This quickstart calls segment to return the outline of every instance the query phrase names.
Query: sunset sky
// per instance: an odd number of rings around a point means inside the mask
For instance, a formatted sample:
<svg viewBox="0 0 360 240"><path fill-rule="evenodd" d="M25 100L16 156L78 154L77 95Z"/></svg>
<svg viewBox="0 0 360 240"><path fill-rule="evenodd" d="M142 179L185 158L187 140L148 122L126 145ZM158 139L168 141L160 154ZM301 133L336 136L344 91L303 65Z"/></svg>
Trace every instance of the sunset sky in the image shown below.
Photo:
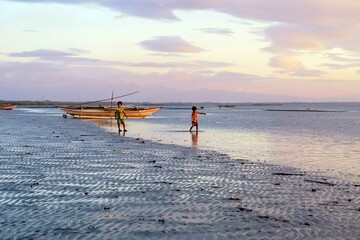
<svg viewBox="0 0 360 240"><path fill-rule="evenodd" d="M141 92L126 99L126 101L149 101L153 102L172 101L252 102L273 101L360 101L360 0L163 0L108 0L104 1L66 0L0 0L0 100L60 100L83 101L110 97L113 90L117 96L135 91Z"/></svg>

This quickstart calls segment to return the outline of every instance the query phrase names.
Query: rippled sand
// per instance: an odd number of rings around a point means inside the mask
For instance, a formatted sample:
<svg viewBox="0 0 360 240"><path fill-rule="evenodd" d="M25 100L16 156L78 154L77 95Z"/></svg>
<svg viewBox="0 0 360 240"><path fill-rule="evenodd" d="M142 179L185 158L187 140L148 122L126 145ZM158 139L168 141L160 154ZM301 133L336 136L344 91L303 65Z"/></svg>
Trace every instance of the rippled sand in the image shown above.
<svg viewBox="0 0 360 240"><path fill-rule="evenodd" d="M90 123L43 114L0 114L0 239L137 239L141 238L162 239L225 239L229 238L296 239L329 238L358 239L360 222L360 187L359 183L330 180L312 173L300 172L296 169L232 159L225 155L172 145L165 145L111 134Z"/></svg>

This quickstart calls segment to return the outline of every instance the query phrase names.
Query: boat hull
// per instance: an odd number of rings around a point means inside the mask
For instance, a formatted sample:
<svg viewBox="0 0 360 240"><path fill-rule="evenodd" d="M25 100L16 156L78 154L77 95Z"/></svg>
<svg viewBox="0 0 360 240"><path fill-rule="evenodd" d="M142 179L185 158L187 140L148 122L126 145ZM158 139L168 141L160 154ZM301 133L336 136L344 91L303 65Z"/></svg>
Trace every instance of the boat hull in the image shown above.
<svg viewBox="0 0 360 240"><path fill-rule="evenodd" d="M12 110L16 108L16 105L8 104L0 104L0 110Z"/></svg>
<svg viewBox="0 0 360 240"><path fill-rule="evenodd" d="M62 110L75 118L84 119L105 119L114 118L115 114L115 108L96 108L86 107L82 108L70 107L58 107ZM154 107L156 108L124 108L127 118L131 118L133 119L140 118L144 118L160 110L162 108L158 107Z"/></svg>

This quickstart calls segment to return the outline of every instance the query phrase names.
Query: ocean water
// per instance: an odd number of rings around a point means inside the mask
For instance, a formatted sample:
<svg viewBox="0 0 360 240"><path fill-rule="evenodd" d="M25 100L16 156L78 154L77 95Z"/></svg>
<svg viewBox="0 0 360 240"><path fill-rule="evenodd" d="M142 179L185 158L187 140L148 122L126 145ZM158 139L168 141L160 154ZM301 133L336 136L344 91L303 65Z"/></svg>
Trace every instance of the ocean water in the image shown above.
<svg viewBox="0 0 360 240"><path fill-rule="evenodd" d="M191 125L191 108L194 104L167 104L157 113L145 119L126 119L127 130L126 137L141 138L167 144L175 144L183 146L216 151L231 156L234 160L239 159L266 162L290 166L309 171L316 171L329 176L334 176L353 181L360 181L360 103L288 103L279 105L267 105L237 104L233 107L220 107L216 104L195 104L199 111L206 112L206 115L199 115L199 134L188 132ZM24 109L18 108L10 112L1 112L0 114L47 114L53 119L60 118L63 112L56 109ZM117 127L114 120L90 120L111 132L116 133ZM338 111L342 112L301 112L279 111L263 111L270 108L283 109L312 109ZM68 117L69 122L77 120Z"/></svg>
<svg viewBox="0 0 360 240"><path fill-rule="evenodd" d="M232 107L220 107L216 104L197 104L198 110L204 112L208 115L199 115L199 134L187 132L191 125L191 108L193 104L181 104L165 105L164 108L149 118L136 120L126 120L128 131L126 136L143 138L164 143L178 144L183 146L214 150L231 156L232 158L266 162L291 166L310 171L318 171L327 175L340 177L346 179L359 181L360 169L360 103L290 103L278 105L265 105L239 104ZM270 108L274 109L302 109L341 111L339 112L302 112L280 111L263 111ZM113 121L111 126L102 125L116 133L116 125Z"/></svg>

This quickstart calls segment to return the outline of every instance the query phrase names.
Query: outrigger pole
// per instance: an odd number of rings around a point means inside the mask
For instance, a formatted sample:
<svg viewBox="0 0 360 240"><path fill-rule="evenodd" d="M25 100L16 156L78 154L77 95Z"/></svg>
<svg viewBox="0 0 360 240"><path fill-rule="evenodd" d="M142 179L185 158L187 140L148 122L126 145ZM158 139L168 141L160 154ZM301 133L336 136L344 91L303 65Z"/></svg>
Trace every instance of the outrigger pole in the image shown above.
<svg viewBox="0 0 360 240"><path fill-rule="evenodd" d="M112 93L110 105L110 109L112 109L114 96L114 91L112 91ZM110 119L112 119L112 114L111 117Z"/></svg>
<svg viewBox="0 0 360 240"><path fill-rule="evenodd" d="M113 101L111 100L121 98L123 97L135 94L141 92L139 91L135 91L137 92L133 92L128 94L123 95L110 98L106 99L99 100L87 102L82 103L74 105L74 106L78 106L94 103L101 102L110 100Z"/></svg>

